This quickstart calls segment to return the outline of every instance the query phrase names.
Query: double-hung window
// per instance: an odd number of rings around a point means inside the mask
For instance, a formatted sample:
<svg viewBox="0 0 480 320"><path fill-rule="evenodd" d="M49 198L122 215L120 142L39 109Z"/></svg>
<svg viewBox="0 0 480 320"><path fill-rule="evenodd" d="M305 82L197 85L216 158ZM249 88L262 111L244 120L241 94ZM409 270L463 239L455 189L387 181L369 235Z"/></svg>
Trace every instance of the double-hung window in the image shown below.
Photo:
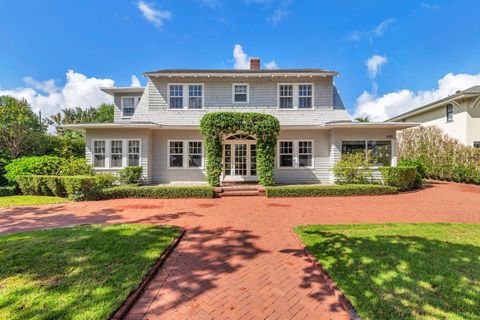
<svg viewBox="0 0 480 320"><path fill-rule="evenodd" d="M188 157L188 166L191 168L198 168L202 167L202 142L200 141L189 141L188 144L189 144Z"/></svg>
<svg viewBox="0 0 480 320"><path fill-rule="evenodd" d="M373 166L390 166L392 161L392 142L389 140L354 140L350 141L342 141L342 154L355 153L364 153L366 157L371 157L371 161Z"/></svg>
<svg viewBox="0 0 480 320"><path fill-rule="evenodd" d="M293 109L293 85L289 84L282 84L280 85L279 86L279 108L282 109Z"/></svg>
<svg viewBox="0 0 480 320"><path fill-rule="evenodd" d="M106 151L105 144L106 146L106 141L102 140L98 140L93 142L93 162L95 167L97 167L102 168L106 166L105 162L106 156Z"/></svg>
<svg viewBox="0 0 480 320"><path fill-rule="evenodd" d="M480 148L480 141L474 141L473 143L473 147L476 148Z"/></svg>
<svg viewBox="0 0 480 320"><path fill-rule="evenodd" d="M453 121L453 105L451 104L447 104L446 107L446 118L447 122L449 122Z"/></svg>
<svg viewBox="0 0 480 320"><path fill-rule="evenodd" d="M203 86L201 85L195 84L193 85L189 85L188 89L189 95L189 100L188 108L191 109L202 109L203 107Z"/></svg>
<svg viewBox="0 0 480 320"><path fill-rule="evenodd" d="M135 109L136 106L139 99L139 97L123 97L121 98L122 110L122 116L125 117L132 117L134 113Z"/></svg>
<svg viewBox="0 0 480 320"><path fill-rule="evenodd" d="M299 167L312 167L313 165L313 150L312 141L298 141L298 147Z"/></svg>
<svg viewBox="0 0 480 320"><path fill-rule="evenodd" d="M170 97L169 101L170 105L170 109L183 109L183 85L170 85L169 90L169 97Z"/></svg>
<svg viewBox="0 0 480 320"><path fill-rule="evenodd" d="M233 102L236 103L248 103L248 84L234 84L233 87Z"/></svg>
<svg viewBox="0 0 480 320"><path fill-rule="evenodd" d="M112 140L111 142L110 155L110 167L114 167L117 168L122 167L123 153L123 141L121 140Z"/></svg>
<svg viewBox="0 0 480 320"><path fill-rule="evenodd" d="M298 86L298 100L299 98L298 104L298 108L303 109L311 109L312 107L312 85L310 84L301 84L299 85Z"/></svg>
<svg viewBox="0 0 480 320"><path fill-rule="evenodd" d="M279 166L282 167L293 167L293 141L280 141L279 144Z"/></svg>
<svg viewBox="0 0 480 320"><path fill-rule="evenodd" d="M138 140L128 140L128 166L139 166L140 164L140 141Z"/></svg>
<svg viewBox="0 0 480 320"><path fill-rule="evenodd" d="M173 168L182 168L183 166L183 141L170 141L169 146L169 166Z"/></svg>

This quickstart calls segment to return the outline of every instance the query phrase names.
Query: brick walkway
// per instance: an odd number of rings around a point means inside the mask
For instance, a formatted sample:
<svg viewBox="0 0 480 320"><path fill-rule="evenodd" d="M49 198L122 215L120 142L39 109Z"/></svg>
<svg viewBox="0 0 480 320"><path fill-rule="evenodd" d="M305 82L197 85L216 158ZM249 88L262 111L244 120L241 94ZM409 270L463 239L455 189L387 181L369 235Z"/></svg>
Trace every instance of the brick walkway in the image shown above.
<svg viewBox="0 0 480 320"><path fill-rule="evenodd" d="M432 221L480 223L480 187L440 183L421 191L391 196L369 197L270 199L261 197L237 198L173 200L130 199L17 208L0 208L0 233L7 233L38 228L62 226L85 223L114 223L125 222L175 224L187 228L187 234L150 286L128 315L129 319L346 319L346 312L339 306L320 278L318 272L306 258L291 231L292 227L300 224L323 223L394 222L423 222Z"/></svg>

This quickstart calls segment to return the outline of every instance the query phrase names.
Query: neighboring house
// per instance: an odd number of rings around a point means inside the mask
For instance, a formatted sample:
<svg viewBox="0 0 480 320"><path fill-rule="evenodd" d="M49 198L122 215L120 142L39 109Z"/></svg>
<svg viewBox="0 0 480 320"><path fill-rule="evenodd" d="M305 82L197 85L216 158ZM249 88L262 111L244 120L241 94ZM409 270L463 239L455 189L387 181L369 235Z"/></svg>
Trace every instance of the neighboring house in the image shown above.
<svg viewBox="0 0 480 320"><path fill-rule="evenodd" d="M334 177L331 168L344 152L371 149L381 162L375 165L396 165L396 131L413 126L409 123L357 123L351 121L333 82L337 72L318 69L294 69L260 70L260 60L256 58L250 61L252 67L248 70L161 70L143 73L149 79L145 88L103 88L102 90L114 97L115 119L112 124L78 124L65 126L74 129L86 131L87 140L86 149L87 160L94 165L97 171L114 172L126 166L141 165L147 182L153 183L206 182L205 173L206 156L203 139L198 126L202 116L209 112L222 111L267 113L276 117L282 126L278 137L275 177L276 183L333 183ZM222 181L255 181L257 177L256 164L256 138L239 132L225 137Z"/></svg>
<svg viewBox="0 0 480 320"><path fill-rule="evenodd" d="M464 144L480 148L480 86L475 86L457 93L420 107L387 120L387 122L415 122L420 123L424 126L436 125L442 129L449 136L457 139Z"/></svg>

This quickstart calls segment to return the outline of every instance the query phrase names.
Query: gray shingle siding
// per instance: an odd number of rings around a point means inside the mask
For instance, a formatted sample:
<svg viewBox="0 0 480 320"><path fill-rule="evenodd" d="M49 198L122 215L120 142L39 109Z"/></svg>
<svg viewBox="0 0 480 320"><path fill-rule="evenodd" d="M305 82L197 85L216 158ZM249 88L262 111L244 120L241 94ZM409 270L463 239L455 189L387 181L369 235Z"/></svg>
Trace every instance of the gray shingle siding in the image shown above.
<svg viewBox="0 0 480 320"><path fill-rule="evenodd" d="M323 123L329 121L348 120L349 117L344 107L334 95L336 91L332 83L332 77L277 78L252 79L246 78L227 79L191 78L152 78L148 80L146 89L131 121L151 121L166 125L198 125L202 116L207 112L224 111L259 112L272 114L277 117L282 125L307 125ZM277 110L277 97L278 83L314 83L314 110ZM168 109L168 83L202 83L204 87L204 110L174 110ZM233 83L249 83L249 102L244 104L233 104L232 99L232 87ZM120 100L116 99L118 106L120 106ZM121 117L116 117L116 121L120 121Z"/></svg>

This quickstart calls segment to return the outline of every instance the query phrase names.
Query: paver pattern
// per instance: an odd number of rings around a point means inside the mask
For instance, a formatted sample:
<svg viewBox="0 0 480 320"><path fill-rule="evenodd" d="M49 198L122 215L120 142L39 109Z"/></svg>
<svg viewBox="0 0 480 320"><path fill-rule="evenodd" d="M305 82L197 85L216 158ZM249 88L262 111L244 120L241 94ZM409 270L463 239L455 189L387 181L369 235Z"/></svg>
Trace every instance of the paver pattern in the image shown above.
<svg viewBox="0 0 480 320"><path fill-rule="evenodd" d="M262 197L240 197L236 198L171 200L129 199L28 207L0 208L0 233L8 233L39 228L63 226L86 223L153 223L182 225L188 233L128 315L129 319L348 319L347 314L338 304L320 277L318 271L303 253L302 248L291 231L293 227L300 224L329 223L422 222L457 222L480 223L480 187L446 183L434 183L425 190L389 196L306 198L290 198L269 199Z"/></svg>

